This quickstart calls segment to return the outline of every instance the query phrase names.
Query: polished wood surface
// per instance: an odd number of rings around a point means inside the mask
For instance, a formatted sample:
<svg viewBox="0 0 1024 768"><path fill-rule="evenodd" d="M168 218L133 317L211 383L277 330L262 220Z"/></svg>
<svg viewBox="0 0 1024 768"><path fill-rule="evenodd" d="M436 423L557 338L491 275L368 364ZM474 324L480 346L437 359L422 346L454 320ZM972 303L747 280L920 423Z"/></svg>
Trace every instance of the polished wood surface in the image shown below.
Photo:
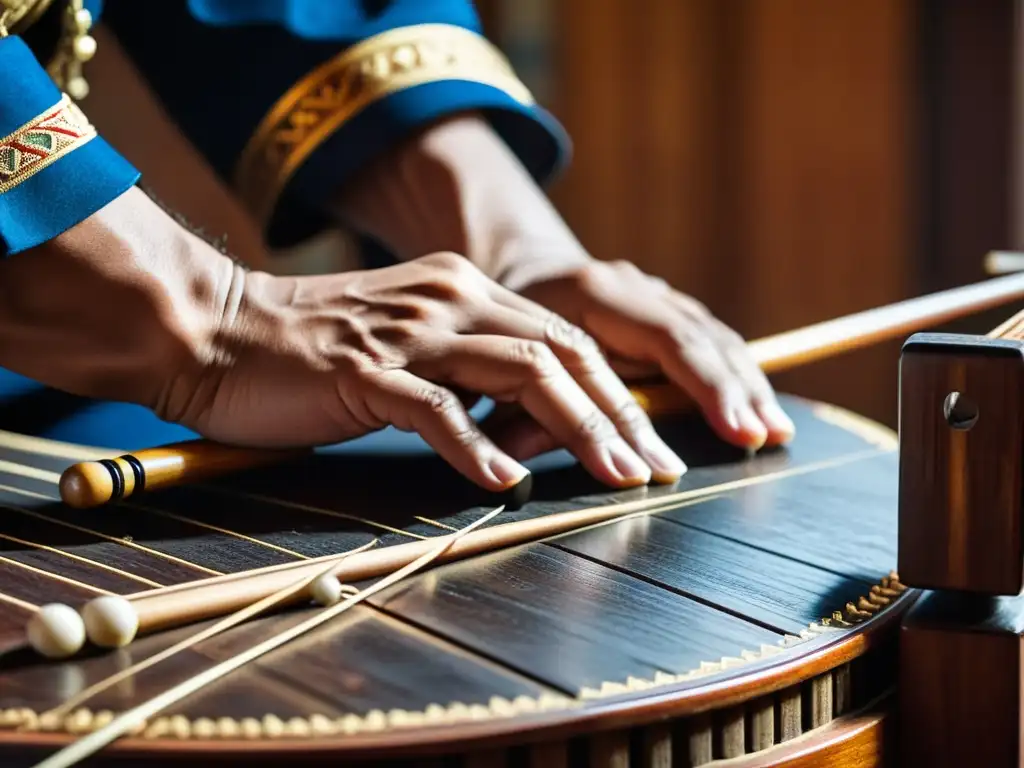
<svg viewBox="0 0 1024 768"><path fill-rule="evenodd" d="M973 764L990 768L1016 768L1024 751L1021 725L1024 712L1021 696L1021 682L1024 677L1022 658L1024 634L1024 597L981 598L938 592L926 596L906 617L900 639L901 743L904 764L948 768Z"/></svg>
<svg viewBox="0 0 1024 768"><path fill-rule="evenodd" d="M658 425L692 468L676 486L607 494L565 454L551 454L532 464L535 485L530 503L497 517L486 528L639 499L665 499L664 510L431 568L170 708L144 729L100 754L107 759L289 759L345 759L347 764L399 759L421 766L432 755L465 766L496 750L510 764L533 756L590 766L598 755L631 755L630 765L659 765L666 754L697 765L729 755L766 759L798 736L813 735L890 693L896 625L911 595L887 575L895 563L896 440L892 434L843 411L786 398L800 435L790 447L749 457L714 440L700 420L680 417ZM103 691L57 720L40 716L84 688L189 636L205 624L152 634L117 652L94 651L63 662L42 661L23 648L23 625L37 605L58 600L78 607L103 590L126 595L338 553L377 538L385 549L444 534L482 515L486 500L412 437L406 449L388 458L355 444L320 450L303 461L153 494L92 511L76 511L58 503L58 473L74 450L0 438L0 564L9 575L0 588L0 751L6 762L15 747L38 756L105 721L104 709L118 712L302 620L314 609L282 610L215 636Z"/></svg>
<svg viewBox="0 0 1024 768"><path fill-rule="evenodd" d="M966 591L989 595L1018 595L1024 587L1024 536L1022 532L1024 476L1024 344L1017 340L944 334L920 334L907 341L901 361L901 427L899 565L905 583L920 588ZM1012 334L1020 318L1002 332Z"/></svg>
<svg viewBox="0 0 1024 768"><path fill-rule="evenodd" d="M766 373L774 373L887 340L1024 297L1024 274L1014 274L861 312L749 342L752 356ZM100 506L113 500L126 499L146 489L157 490L240 470L300 457L299 451L262 451L196 440L75 464L65 470L60 481L61 499L78 510ZM652 417L692 411L692 402L681 389L663 383L635 386L631 391L638 402ZM520 488L510 496L518 505L526 489Z"/></svg>

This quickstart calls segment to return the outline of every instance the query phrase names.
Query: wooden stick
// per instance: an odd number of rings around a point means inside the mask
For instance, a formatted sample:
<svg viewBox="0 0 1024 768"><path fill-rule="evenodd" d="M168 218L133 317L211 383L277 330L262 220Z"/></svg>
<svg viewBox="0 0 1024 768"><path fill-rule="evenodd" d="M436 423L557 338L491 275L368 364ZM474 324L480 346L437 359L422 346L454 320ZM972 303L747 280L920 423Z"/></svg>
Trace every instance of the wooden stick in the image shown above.
<svg viewBox="0 0 1024 768"><path fill-rule="evenodd" d="M984 262L984 267L987 274L994 275L1000 275L1024 271L1024 253L995 251L988 254Z"/></svg>
<svg viewBox="0 0 1024 768"><path fill-rule="evenodd" d="M148 718L235 670L319 626L379 592L420 570L439 557L462 537L501 511L497 509L461 530L433 541L432 547L413 560L374 584L296 625L275 634L254 646L207 669L117 716L107 725L75 742L38 764L35 768L70 768L134 728L143 724Z"/></svg>
<svg viewBox="0 0 1024 768"><path fill-rule="evenodd" d="M340 559L338 554L324 556L139 592L123 597L104 596L83 606L80 613L87 614L91 605L106 602L101 614L118 617L119 626L135 626L131 636L118 638L117 646L130 642L136 636L178 627L241 610L299 581L319 574L327 564ZM547 515L538 518L497 525L465 535L447 549L437 562L449 562L559 535L634 515L646 515L761 483L780 473L741 478L709 488L694 488L657 497ZM407 543L348 554L332 573L345 585L388 575L436 547L436 539L428 538ZM797 476L851 460L847 457L783 470L784 476ZM86 622L88 637L96 646L113 647L105 638L110 636L100 624L91 626ZM307 602L312 598L308 590L299 590L276 604L282 606Z"/></svg>
<svg viewBox="0 0 1024 768"><path fill-rule="evenodd" d="M748 345L754 357L766 373L775 373L903 335L1024 297L1024 274L1014 274L846 316L753 341ZM78 463L64 471L59 485L62 501L75 508L90 508L128 497L144 489L154 490L214 477L229 472L270 464L303 455L306 451L275 451L229 446L198 440L145 450L111 459ZM693 405L681 390L667 384L654 384L632 389L636 400L653 416L686 410Z"/></svg>

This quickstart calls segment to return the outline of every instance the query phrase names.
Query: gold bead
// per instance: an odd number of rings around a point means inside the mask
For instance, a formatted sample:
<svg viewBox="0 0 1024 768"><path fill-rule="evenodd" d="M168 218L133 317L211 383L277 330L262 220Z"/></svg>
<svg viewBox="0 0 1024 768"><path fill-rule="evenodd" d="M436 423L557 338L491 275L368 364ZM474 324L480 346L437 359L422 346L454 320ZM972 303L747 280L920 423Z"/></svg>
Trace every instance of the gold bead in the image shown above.
<svg viewBox="0 0 1024 768"><path fill-rule="evenodd" d="M97 50L97 44L95 38L88 35L84 35L75 39L73 47L75 58L82 62L86 62L93 58Z"/></svg>
<svg viewBox="0 0 1024 768"><path fill-rule="evenodd" d="M87 97L89 93L89 86L86 80L81 77L73 77L67 84L66 91L73 100L79 101Z"/></svg>

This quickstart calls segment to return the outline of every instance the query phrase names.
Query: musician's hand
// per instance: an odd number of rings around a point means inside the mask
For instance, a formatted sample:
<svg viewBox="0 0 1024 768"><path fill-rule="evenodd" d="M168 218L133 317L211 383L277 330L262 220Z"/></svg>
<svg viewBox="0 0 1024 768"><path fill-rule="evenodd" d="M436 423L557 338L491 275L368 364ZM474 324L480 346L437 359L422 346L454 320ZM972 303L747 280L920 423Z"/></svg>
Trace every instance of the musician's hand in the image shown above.
<svg viewBox="0 0 1024 768"><path fill-rule="evenodd" d="M417 432L457 469L482 486L496 490L515 484L527 471L481 434L454 389L518 404L579 458L593 475L612 486L642 485L653 475L671 482L684 470L587 335L553 313L491 281L462 257L441 253L387 269L317 277L279 277L244 270L174 222L134 188L90 218L45 245L0 261L0 365L51 386L88 397L139 403L214 440L260 446L309 446L347 440L390 425Z"/></svg>
<svg viewBox="0 0 1024 768"><path fill-rule="evenodd" d="M662 374L692 396L715 431L724 439L739 446L755 448L784 443L793 436L794 426L779 405L772 388L740 336L713 316L703 305L626 262L607 263L591 259L581 260L577 253L563 265L550 252L542 259L530 257L529 244L524 242L520 268L509 269L505 280L522 294L583 328L603 347L615 370L626 379ZM548 447L536 429L517 436L518 446L509 446L514 455L530 455Z"/></svg>
<svg viewBox="0 0 1024 768"><path fill-rule="evenodd" d="M519 405L602 482L619 487L647 483L653 476L673 482L686 468L656 434L648 418L587 335L557 315L491 281L465 259L451 254L437 254L385 269L312 277L275 277L259 273L239 274L222 312L216 347L199 373L170 379L160 401L161 414L217 440L261 445L326 444L354 438L389 425L419 433L449 463L477 484L496 490L516 484L527 471L481 433L456 391Z"/></svg>
<svg viewBox="0 0 1024 768"><path fill-rule="evenodd" d="M496 281L533 299L585 329L600 345L617 357L612 361L623 376L662 373L696 399L710 423L724 439L745 447L781 442L792 436L793 426L779 407L771 388L738 336L709 314L699 303L629 265L598 262L589 255L508 147L480 116L461 116L443 121L381 159L339 197L338 210L350 224L388 244L398 256L408 259L431 250L451 250L462 253ZM494 435L517 456L526 457L558 446L556 439L519 418Z"/></svg>

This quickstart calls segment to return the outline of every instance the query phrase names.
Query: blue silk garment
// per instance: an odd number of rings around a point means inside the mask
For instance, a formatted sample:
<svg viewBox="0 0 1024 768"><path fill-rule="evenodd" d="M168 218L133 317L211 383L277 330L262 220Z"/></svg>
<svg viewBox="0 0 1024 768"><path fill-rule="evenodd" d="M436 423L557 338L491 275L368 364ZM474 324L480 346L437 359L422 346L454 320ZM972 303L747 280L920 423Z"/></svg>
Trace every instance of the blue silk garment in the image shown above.
<svg viewBox="0 0 1024 768"><path fill-rule="evenodd" d="M545 183L568 161L569 143L559 124L535 102L506 62L483 37L472 2L460 0L85 0L85 6L113 33L185 135L254 214L274 246L297 243L330 223L324 205L354 173L404 138L441 117L471 110L484 114L538 182ZM7 255L47 240L92 214L137 180L137 173L98 136L11 190L0 193L0 242ZM148 410L131 404L94 402L52 390L0 368L0 429L127 451L195 437L189 430L160 421ZM60 95L19 39L0 38L0 71L16 75L0 82L0 135L7 135L58 102ZM370 439L387 447L388 433Z"/></svg>

